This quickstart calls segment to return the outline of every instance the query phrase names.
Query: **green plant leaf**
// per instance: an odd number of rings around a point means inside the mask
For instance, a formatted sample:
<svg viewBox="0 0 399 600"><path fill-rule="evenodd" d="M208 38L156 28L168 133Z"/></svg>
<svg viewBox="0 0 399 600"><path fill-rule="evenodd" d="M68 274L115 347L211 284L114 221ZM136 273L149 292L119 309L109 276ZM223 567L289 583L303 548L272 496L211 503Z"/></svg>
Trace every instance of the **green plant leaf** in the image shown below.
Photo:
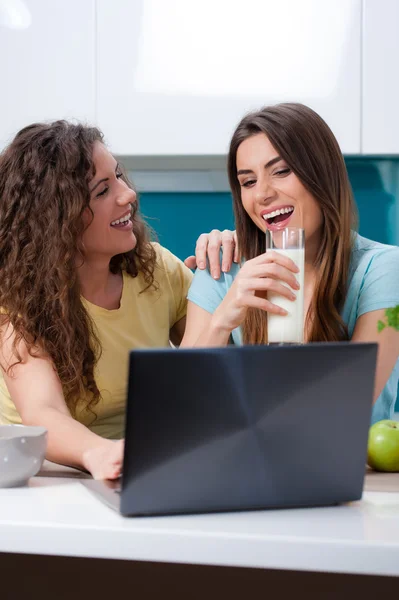
<svg viewBox="0 0 399 600"><path fill-rule="evenodd" d="M386 326L386 325L383 321L379 320L377 326L379 334Z"/></svg>
<svg viewBox="0 0 399 600"><path fill-rule="evenodd" d="M399 305L396 306L388 309L385 312L387 318L387 322L388 326L393 328L399 331Z"/></svg>

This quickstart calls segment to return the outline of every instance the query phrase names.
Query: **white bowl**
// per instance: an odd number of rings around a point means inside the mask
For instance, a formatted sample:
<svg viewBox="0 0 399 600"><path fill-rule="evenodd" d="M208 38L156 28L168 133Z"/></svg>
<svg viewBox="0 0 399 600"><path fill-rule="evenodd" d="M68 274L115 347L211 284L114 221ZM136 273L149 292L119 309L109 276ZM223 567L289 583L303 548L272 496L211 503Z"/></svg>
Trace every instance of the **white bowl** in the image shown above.
<svg viewBox="0 0 399 600"><path fill-rule="evenodd" d="M47 444L47 430L42 427L18 425L0 425L0 488L11 487L16 487L25 485L28 479L38 473L44 461Z"/></svg>

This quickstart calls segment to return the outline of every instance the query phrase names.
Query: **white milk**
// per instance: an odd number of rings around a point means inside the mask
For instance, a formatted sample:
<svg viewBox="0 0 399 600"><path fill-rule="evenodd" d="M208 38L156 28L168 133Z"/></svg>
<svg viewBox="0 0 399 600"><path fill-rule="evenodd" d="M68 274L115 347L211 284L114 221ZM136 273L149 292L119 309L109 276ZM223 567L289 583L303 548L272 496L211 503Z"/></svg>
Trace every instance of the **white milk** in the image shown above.
<svg viewBox="0 0 399 600"><path fill-rule="evenodd" d="M288 286L296 295L296 299L292 302L289 299L274 292L268 292L267 297L270 301L284 309L289 313L285 316L268 313L268 343L290 343L294 344L299 343L303 343L304 313L304 271L305 251L302 247L301 249L274 249L275 251L288 257L293 260L300 269L299 273L294 274L300 285L299 291ZM288 284L282 282L284 286Z"/></svg>

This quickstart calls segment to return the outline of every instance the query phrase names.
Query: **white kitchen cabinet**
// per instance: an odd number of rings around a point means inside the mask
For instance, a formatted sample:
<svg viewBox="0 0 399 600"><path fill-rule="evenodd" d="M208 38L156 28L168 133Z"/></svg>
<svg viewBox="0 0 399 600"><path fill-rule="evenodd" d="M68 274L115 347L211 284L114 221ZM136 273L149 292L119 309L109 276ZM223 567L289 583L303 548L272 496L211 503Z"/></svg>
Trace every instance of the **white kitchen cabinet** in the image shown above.
<svg viewBox="0 0 399 600"><path fill-rule="evenodd" d="M399 4L398 0L364 0L363 13L363 105L362 150L363 154L399 154L399 148Z"/></svg>
<svg viewBox="0 0 399 600"><path fill-rule="evenodd" d="M97 76L98 120L113 151L122 155L218 155L226 153L231 134L236 124L247 111L281 101L299 101L308 104L323 116L335 133L343 151L348 154L360 153L361 0L335 0L331 2L316 0L245 0L200 0L97 0Z"/></svg>
<svg viewBox="0 0 399 600"><path fill-rule="evenodd" d="M64 118L75 118L91 122L95 120L95 0L25 0L25 2L4 1L0 2L0 150L11 139L20 128L36 121ZM23 8L23 13L17 13Z"/></svg>

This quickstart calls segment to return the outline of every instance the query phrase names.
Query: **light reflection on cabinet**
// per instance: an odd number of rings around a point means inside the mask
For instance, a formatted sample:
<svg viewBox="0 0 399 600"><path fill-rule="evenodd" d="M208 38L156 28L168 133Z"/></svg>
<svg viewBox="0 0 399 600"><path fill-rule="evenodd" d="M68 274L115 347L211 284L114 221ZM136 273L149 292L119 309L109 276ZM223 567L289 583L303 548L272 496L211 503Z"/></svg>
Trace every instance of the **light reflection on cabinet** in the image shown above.
<svg viewBox="0 0 399 600"><path fill-rule="evenodd" d="M337 0L328 3L317 0L285 0L283 4L270 0L247 0L244 4L235 0L203 0L196 2L181 0L138 0L131 2L124 0L97 0L97 74L98 120L115 152L124 155L220 155L226 152L231 133L240 118L249 110L280 101L302 101L317 110L331 126L346 154L355 154L360 152L360 92L361 0Z"/></svg>

